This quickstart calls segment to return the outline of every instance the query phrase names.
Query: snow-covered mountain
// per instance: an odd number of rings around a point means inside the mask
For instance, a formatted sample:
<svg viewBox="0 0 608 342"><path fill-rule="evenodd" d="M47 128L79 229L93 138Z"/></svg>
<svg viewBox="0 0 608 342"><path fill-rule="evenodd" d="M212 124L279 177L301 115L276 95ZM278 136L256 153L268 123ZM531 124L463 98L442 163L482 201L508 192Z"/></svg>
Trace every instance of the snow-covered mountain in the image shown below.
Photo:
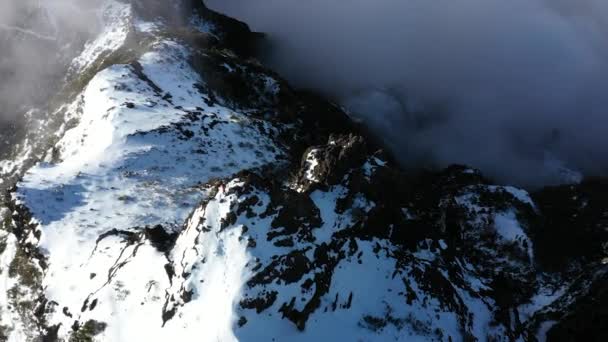
<svg viewBox="0 0 608 342"><path fill-rule="evenodd" d="M0 209L0 340L17 341L301 341L317 340L376 341L480 341L605 340L608 336L605 306L608 302L608 182L599 179L530 193L510 186L494 185L476 170L458 165L439 172L402 170L342 109L314 94L292 89L282 78L255 60L255 44L264 37L250 31L245 24L211 11L201 1L105 0L99 14L103 24L99 34L81 49L46 106L28 111L23 136L0 163L4 196Z"/></svg>

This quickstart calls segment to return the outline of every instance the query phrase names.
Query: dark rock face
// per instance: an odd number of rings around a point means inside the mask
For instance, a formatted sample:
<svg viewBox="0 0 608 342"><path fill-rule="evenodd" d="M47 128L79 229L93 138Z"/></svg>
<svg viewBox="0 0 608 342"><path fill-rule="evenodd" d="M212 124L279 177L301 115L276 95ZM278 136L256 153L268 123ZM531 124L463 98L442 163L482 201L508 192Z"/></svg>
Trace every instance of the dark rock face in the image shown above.
<svg viewBox="0 0 608 342"><path fill-rule="evenodd" d="M330 135L328 144L319 149L312 147L305 154L306 157L313 153L316 160L318 160L318 164L311 171L306 168L307 159L303 157L302 164L304 167L300 170L300 179L306 179L307 173L319 183L327 185L335 185L339 183L344 172L350 169L362 165L367 155L367 149L366 144L363 138L359 136L336 136Z"/></svg>
<svg viewBox="0 0 608 342"><path fill-rule="evenodd" d="M246 24L217 12L210 10L202 1L196 0L189 0L191 4L191 9L204 20L213 24L218 29L214 32L219 35L226 46L236 54L244 58L252 57L256 54L258 45L264 37L261 33L252 32Z"/></svg>
<svg viewBox="0 0 608 342"><path fill-rule="evenodd" d="M608 337L608 273L608 269L605 268L591 284L587 294L573 304L568 310L564 317L554 326L547 332L547 341L605 341Z"/></svg>
<svg viewBox="0 0 608 342"><path fill-rule="evenodd" d="M608 181L604 179L591 179L577 185L571 185L542 189L533 195L534 199L543 215L544 219L535 233L535 244L537 248L537 256L541 264L549 270L566 270L569 264L575 262L581 266L598 261L608 255L608 202Z"/></svg>
<svg viewBox="0 0 608 342"><path fill-rule="evenodd" d="M145 236L155 248L164 253L169 252L173 246L177 237L177 234L167 232L161 225L157 225L151 228L145 228L144 231Z"/></svg>

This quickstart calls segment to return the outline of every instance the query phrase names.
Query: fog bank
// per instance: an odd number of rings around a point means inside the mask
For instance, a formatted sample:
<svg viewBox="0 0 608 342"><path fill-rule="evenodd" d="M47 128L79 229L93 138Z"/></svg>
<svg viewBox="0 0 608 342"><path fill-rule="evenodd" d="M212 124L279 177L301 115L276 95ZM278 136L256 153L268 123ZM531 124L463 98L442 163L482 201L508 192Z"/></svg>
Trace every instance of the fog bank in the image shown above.
<svg viewBox="0 0 608 342"><path fill-rule="evenodd" d="M608 144L608 2L600 0L331 0L206 0L209 6L245 21L254 29L268 33L274 47L266 61L298 86L317 89L337 98L357 116L364 118L406 166L444 166L451 163L465 163L479 168L497 180L525 185L549 184L564 181L563 167L578 170L588 175L605 175L608 168L608 153L603 151Z"/></svg>

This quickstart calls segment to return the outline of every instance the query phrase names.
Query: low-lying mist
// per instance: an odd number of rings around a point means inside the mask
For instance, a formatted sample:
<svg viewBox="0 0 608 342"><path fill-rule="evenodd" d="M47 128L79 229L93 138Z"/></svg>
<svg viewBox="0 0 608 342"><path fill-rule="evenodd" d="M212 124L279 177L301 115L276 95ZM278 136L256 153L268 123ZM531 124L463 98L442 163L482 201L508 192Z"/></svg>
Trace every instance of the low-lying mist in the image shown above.
<svg viewBox="0 0 608 342"><path fill-rule="evenodd" d="M51 0L47 1L29 0L3 0L0 4L0 121L16 120L22 114L23 108L34 105L56 90L57 79L63 76L72 50L81 49L82 43L97 29L98 17L92 6L100 2L93 0Z"/></svg>
<svg viewBox="0 0 608 342"><path fill-rule="evenodd" d="M100 4L100 0L1 0L0 5L0 159L3 159L10 150L12 145L19 141L25 133L25 113L34 108L43 108L51 95L57 92L66 73L70 60L98 28L99 19L94 7ZM34 120L39 117L31 116ZM40 114L40 111L31 111Z"/></svg>
<svg viewBox="0 0 608 342"><path fill-rule="evenodd" d="M608 115L608 2L602 0L307 0L206 0L210 7L245 21L255 30L268 33L273 47L266 58L268 62L297 86L316 89L336 98L355 115L367 122L406 166L444 166L451 163L464 163L479 168L498 181L534 186L563 182L571 175L566 169L577 170L586 175L605 175L608 170Z"/></svg>

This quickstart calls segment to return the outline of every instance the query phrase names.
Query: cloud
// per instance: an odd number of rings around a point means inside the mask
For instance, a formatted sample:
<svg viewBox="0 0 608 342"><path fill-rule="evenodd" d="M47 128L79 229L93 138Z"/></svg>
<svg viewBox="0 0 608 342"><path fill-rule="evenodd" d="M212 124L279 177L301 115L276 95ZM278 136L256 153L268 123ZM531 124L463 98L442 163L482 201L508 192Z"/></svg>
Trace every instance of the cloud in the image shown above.
<svg viewBox="0 0 608 342"><path fill-rule="evenodd" d="M406 166L434 165L443 166L452 163L466 163L479 168L499 181L528 185L539 185L560 182L564 177L556 164L578 170L588 175L605 175L608 168L608 154L603 151L608 142L608 2L601 0L307 0L206 0L209 6L248 22L254 29L269 33L273 48L264 59L298 86L317 89L337 98L356 115L366 120Z"/></svg>
<svg viewBox="0 0 608 342"><path fill-rule="evenodd" d="M55 0L49 1L27 0L2 0L0 6L0 124L18 120L26 108L40 104L55 90L55 86L64 74L71 54L82 45L83 41L97 30L98 16L94 9L100 2L96 0Z"/></svg>

